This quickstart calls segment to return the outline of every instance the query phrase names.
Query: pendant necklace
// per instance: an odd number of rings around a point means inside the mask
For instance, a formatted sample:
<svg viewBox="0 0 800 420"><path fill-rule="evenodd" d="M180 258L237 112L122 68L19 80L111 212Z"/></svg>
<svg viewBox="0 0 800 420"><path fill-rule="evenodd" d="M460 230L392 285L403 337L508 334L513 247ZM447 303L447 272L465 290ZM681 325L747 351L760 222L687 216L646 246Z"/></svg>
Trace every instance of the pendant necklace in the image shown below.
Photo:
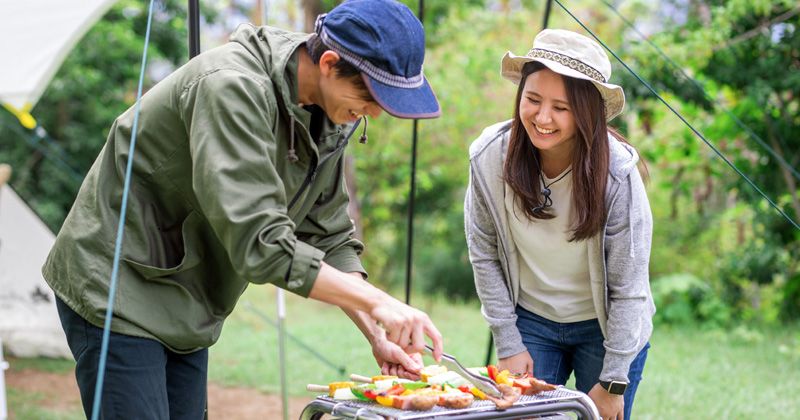
<svg viewBox="0 0 800 420"><path fill-rule="evenodd" d="M543 187L541 193L544 198L543 204L537 206L532 210L534 213L542 211L551 206L552 206L553 202L550 197L551 191L549 187L562 179L572 171L572 167L556 179L548 184L545 182L541 168L539 171L539 176Z"/></svg>

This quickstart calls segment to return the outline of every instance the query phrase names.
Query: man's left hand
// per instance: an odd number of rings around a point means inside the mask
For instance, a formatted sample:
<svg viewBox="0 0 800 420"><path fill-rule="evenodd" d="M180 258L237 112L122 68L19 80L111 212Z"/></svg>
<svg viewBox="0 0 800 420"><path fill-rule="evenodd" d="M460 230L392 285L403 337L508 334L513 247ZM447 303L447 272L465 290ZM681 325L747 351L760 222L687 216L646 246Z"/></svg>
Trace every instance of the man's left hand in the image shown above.
<svg viewBox="0 0 800 420"><path fill-rule="evenodd" d="M372 344L372 348L373 354L379 366L383 375L391 375L413 380L420 380L419 372L423 365L421 353L416 353L408 354L396 344L382 337L375 340Z"/></svg>

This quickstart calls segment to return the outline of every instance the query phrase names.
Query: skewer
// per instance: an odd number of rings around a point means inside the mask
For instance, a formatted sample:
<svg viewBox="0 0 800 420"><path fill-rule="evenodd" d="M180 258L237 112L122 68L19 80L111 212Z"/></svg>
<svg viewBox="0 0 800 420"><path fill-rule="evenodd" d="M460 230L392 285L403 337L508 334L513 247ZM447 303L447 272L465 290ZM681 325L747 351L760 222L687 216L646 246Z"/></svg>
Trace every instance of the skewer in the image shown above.
<svg viewBox="0 0 800 420"><path fill-rule="evenodd" d="M351 374L350 377L351 380L357 382L367 383L371 383L373 382L371 377L355 374Z"/></svg>
<svg viewBox="0 0 800 420"><path fill-rule="evenodd" d="M329 386L325 385L313 384L307 384L307 391L314 392L329 392Z"/></svg>

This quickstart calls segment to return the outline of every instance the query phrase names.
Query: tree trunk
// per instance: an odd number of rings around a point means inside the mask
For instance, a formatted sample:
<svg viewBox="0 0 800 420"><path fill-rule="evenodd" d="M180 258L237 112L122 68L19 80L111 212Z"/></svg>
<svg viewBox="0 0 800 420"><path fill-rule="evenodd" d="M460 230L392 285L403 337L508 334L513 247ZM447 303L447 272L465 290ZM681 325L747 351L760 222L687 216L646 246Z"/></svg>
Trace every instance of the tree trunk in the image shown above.
<svg viewBox="0 0 800 420"><path fill-rule="evenodd" d="M355 172L355 166L354 157L348 153L345 157L344 165L345 179L349 198L348 209L348 213L355 227L355 237L360 240L363 240L363 229L361 221L361 208L360 203L357 197L357 186Z"/></svg>
<svg viewBox="0 0 800 420"><path fill-rule="evenodd" d="M791 203L794 213L794 218L800 217L800 201L797 194L797 185L792 173L783 165L778 165L787 187L791 199ZM773 125L771 118L767 117L767 132L769 139L771 145L776 154L782 158L786 162L788 162L784 152L775 135Z"/></svg>
<svg viewBox="0 0 800 420"><path fill-rule="evenodd" d="M303 11L304 15L304 31L310 33L314 31L315 22L318 15L322 13L322 5L320 0L302 0Z"/></svg>

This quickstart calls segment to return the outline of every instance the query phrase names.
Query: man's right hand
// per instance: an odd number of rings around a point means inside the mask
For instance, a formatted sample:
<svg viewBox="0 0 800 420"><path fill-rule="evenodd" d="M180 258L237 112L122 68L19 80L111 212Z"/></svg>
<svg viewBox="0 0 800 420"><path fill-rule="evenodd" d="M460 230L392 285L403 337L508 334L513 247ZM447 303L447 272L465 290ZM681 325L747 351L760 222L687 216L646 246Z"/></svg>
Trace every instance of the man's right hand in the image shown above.
<svg viewBox="0 0 800 420"><path fill-rule="evenodd" d="M309 294L311 298L338 306L350 314L361 312L365 313L383 328L389 341L396 344L409 354L423 352L426 343L425 335L431 339L435 360L439 363L443 349L442 336L427 314L403 303L367 282L358 273L344 273L323 262L314 284ZM366 328L365 336L375 335L370 330L373 326L364 325L359 328Z"/></svg>
<svg viewBox="0 0 800 420"><path fill-rule="evenodd" d="M522 374L526 373L533 378L533 372L534 362L529 352L527 350L509 357L500 359L498 362L498 370L502 371L502 370L506 369L513 374Z"/></svg>
<svg viewBox="0 0 800 420"><path fill-rule="evenodd" d="M369 313L385 330L387 339L401 347L407 354L422 353L426 344L424 336L430 337L434 353L434 359L439 363L443 349L443 343L441 334L427 315L423 312L386 295L385 300L382 304L375 305Z"/></svg>

